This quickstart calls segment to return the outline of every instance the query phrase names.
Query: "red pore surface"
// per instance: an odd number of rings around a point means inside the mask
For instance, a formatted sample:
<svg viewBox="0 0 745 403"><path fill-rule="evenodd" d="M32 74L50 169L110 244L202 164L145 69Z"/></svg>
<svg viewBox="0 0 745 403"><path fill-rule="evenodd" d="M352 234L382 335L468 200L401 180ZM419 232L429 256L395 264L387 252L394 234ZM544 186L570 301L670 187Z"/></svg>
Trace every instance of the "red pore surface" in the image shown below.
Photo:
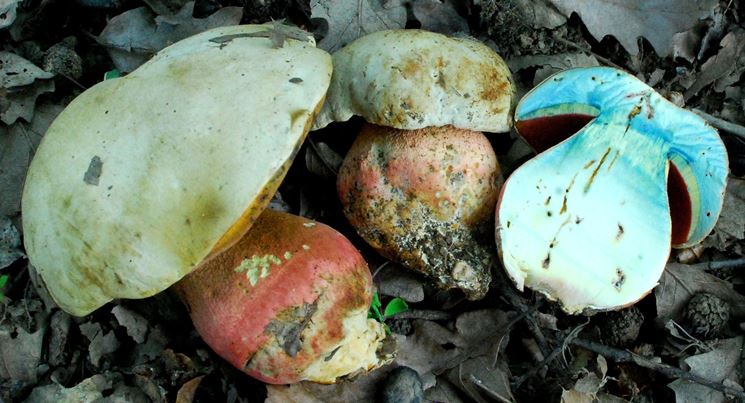
<svg viewBox="0 0 745 403"><path fill-rule="evenodd" d="M293 215L266 210L242 239L225 252L206 262L177 284L177 289L190 312L194 325L201 336L213 350L236 367L265 382L282 384L300 381L303 370L344 337L342 323L349 313L369 307L372 295L372 281L366 262L346 238L328 226Z"/></svg>
<svg viewBox="0 0 745 403"><path fill-rule="evenodd" d="M366 124L347 155L338 175L337 188L346 216L360 235L382 255L435 278L446 288L459 287L472 299L480 298L486 292L490 277L489 266L492 262L493 246L491 239L494 209L501 177L496 156L487 138L482 133L448 127L430 128L407 131Z"/></svg>
<svg viewBox="0 0 745 403"><path fill-rule="evenodd" d="M568 138L581 129L595 117L591 115L579 114L564 114L516 121L515 125L522 138L538 153L542 152ZM675 165L671 161L668 177L667 187L672 223L672 245L684 243L688 238L692 222L692 212L691 201L684 178Z"/></svg>

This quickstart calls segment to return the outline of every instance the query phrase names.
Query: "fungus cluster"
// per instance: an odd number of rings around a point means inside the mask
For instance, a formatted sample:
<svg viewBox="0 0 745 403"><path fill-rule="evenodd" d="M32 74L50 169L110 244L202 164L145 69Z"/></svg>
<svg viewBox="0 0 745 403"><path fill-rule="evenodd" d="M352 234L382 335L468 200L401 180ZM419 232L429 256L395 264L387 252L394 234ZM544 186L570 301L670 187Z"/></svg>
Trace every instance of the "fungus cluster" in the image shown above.
<svg viewBox="0 0 745 403"><path fill-rule="evenodd" d="M567 312L616 309L636 302L655 287L672 246L697 244L713 227L721 208L727 169L726 151L716 132L694 115L677 108L631 75L609 68L575 69L556 74L530 92L516 107L516 130L539 154L512 173L504 185L495 153L483 132L505 132L511 128L514 90L507 67L497 54L476 41L415 30L381 31L361 38L330 56L300 34L278 40L271 26L246 25L213 29L171 45L126 77L101 82L75 99L49 128L29 169L22 203L26 251L55 301L67 312L82 317L115 298L146 298L175 284L200 334L215 351L239 369L270 384L308 380L329 384L344 376L377 368L392 359L382 349L383 325L366 317L373 290L367 263L344 236L321 223L265 209L312 125L315 129L359 115L367 121L343 162L336 186L345 214L360 235L381 254L427 275L443 288L459 288L472 300L486 295L499 252L504 268L519 289L527 286L559 301ZM496 247L492 234L496 210Z"/></svg>

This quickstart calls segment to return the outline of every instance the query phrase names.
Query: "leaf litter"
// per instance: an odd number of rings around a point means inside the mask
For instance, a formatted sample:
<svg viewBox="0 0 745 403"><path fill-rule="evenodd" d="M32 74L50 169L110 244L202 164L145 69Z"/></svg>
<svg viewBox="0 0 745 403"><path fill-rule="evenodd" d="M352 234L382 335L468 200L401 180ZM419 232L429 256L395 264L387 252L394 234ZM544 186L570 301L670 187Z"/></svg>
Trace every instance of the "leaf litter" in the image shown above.
<svg viewBox="0 0 745 403"><path fill-rule="evenodd" d="M618 361L619 356L576 347L570 340L598 340L585 318L563 315L553 304L529 292L517 296L509 283L496 281L487 299L469 303L456 293L439 291L423 278L391 263L376 273L375 280L382 306L400 305L396 297L408 301L406 315L381 318L391 327L399 352L395 362L385 368L331 385L304 383L288 386L269 386L250 379L221 360L198 337L178 300L167 292L142 301L117 301L85 318L73 318L55 308L25 258L20 240L20 196L26 169L44 132L58 112L81 90L79 86L39 68L45 50L73 35L82 66L81 86L93 86L109 70L131 71L169 43L211 27L239 23L243 15L257 15L267 10L285 10L284 23L314 31L320 48L334 51L362 35L383 29L417 27L454 35L469 34L501 52L514 72L516 84L526 91L552 73L571 67L611 64L626 68L657 88L698 109L740 125L745 122L742 92L743 54L742 5L725 1L631 2L561 0L459 1L443 0L260 0L237 7L226 1L197 2L149 0L125 10L117 1L109 8L91 8L92 2L78 2L76 11L89 18L81 22L68 9L56 12L53 3L0 2L18 12L5 14L10 42L0 49L0 110L4 124L0 128L0 256L6 299L0 305L0 399L11 401L174 401L186 403L206 400L292 402L374 401L389 373L397 366L412 367L422 379L428 401L533 401L537 396L554 401L580 402L657 401L725 401L722 391L652 369ZM743 180L735 175L745 164L745 149L725 130L721 131L730 152L732 170L722 215L714 231L685 264L670 263L653 294L638 304L645 317L639 338L626 348L653 363L667 363L735 391L743 390L736 363L740 363L745 306L742 267L717 268L701 267L697 262L742 259L745 234ZM362 252L374 272L384 260L358 238L341 213L333 190L337 169L353 138L339 125L317 133L306 143L273 201L274 208L319 219L342 231ZM733 315L721 339L701 340L690 334L681 323L688 301L703 291L727 302ZM503 141L493 137L493 144L501 161L517 166L530 153L515 140ZM294 35L280 29L270 37L277 48Z"/></svg>

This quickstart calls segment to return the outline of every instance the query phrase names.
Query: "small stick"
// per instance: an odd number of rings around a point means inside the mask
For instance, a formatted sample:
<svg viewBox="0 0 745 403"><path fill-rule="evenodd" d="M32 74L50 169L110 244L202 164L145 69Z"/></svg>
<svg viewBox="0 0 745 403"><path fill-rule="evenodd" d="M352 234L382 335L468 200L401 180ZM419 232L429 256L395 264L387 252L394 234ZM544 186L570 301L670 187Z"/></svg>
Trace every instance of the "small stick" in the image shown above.
<svg viewBox="0 0 745 403"><path fill-rule="evenodd" d="M448 312L433 310L419 310L413 309L400 312L387 317L387 319L414 319L437 320L449 320L455 317L454 315Z"/></svg>
<svg viewBox="0 0 745 403"><path fill-rule="evenodd" d="M719 270L723 269L745 267L745 258L738 258L738 259L704 262L691 265L689 266L702 270Z"/></svg>
<svg viewBox="0 0 745 403"><path fill-rule="evenodd" d="M716 128L720 129L732 134L740 137L745 138L745 127L742 126L711 115L699 109L692 109L692 111L701 117L709 123Z"/></svg>
<svg viewBox="0 0 745 403"><path fill-rule="evenodd" d="M631 352L603 345L592 341L581 339L573 339L570 343L576 346L596 353L616 362L631 362L637 365L654 371L671 378L677 378L696 383L710 388L731 396L738 397L741 401L745 400L745 392L726 386L719 382L714 382L689 372L667 364L655 362L647 358Z"/></svg>

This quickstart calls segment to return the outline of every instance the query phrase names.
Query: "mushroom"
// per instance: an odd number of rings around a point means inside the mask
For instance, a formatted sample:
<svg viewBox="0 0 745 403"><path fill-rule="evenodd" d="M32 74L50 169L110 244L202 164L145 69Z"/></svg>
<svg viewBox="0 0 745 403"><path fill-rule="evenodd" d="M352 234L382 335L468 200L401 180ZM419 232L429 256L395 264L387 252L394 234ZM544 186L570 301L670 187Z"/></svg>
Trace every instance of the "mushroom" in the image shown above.
<svg viewBox="0 0 745 403"><path fill-rule="evenodd" d="M487 139L480 131L503 132L511 128L510 110L514 92L509 71L502 59L485 45L467 38L455 38L420 30L391 30L377 32L360 38L333 54L334 71L327 99L313 127L320 128L333 121L346 121L354 115L362 116L367 122L343 162L337 182L337 189L347 218L361 236L381 254L432 277L444 288L460 288L470 300L482 298L487 291L496 257L491 238L492 216L501 176L496 157Z"/></svg>
<svg viewBox="0 0 745 403"><path fill-rule="evenodd" d="M48 129L30 166L22 200L25 249L59 307L76 316L86 315L114 298L145 298L168 288L204 260L218 254L240 239L270 200L295 155L327 90L332 68L329 55L308 42L288 39L281 48L275 48L266 34L270 27L245 25L214 29L177 42L125 77L101 82L72 101Z"/></svg>
<svg viewBox="0 0 745 403"><path fill-rule="evenodd" d="M672 247L686 247L700 242L712 229L721 210L728 169L726 150L716 131L696 115L672 104L635 77L614 68L595 67L567 70L550 77L527 94L516 107L515 122L520 135L540 153L517 169L504 184L497 207L496 240L505 269L518 288L529 287L560 303L566 312L575 313L591 310L610 310L627 306L641 299L658 283Z"/></svg>
<svg viewBox="0 0 745 403"><path fill-rule="evenodd" d="M375 368L388 361L391 356L377 354L385 335L383 325L367 316L372 297L372 279L365 260L345 237L328 226L295 216L266 209L246 235L227 251L207 261L199 268L182 279L175 288L187 305L195 327L210 347L236 367L264 382L284 384L307 380L332 384L338 377Z"/></svg>

